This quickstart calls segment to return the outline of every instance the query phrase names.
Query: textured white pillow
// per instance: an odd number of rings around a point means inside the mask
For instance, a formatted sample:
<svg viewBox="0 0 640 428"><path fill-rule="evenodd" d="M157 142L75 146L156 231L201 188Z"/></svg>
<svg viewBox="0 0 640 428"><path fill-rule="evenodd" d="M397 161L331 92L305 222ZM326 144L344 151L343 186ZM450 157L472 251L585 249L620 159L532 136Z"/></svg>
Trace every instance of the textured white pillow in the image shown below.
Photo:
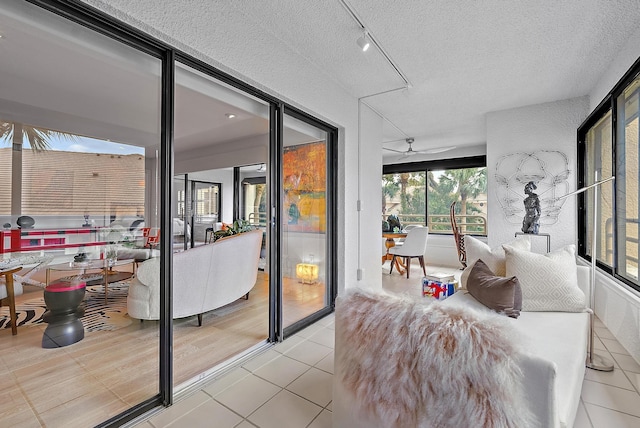
<svg viewBox="0 0 640 428"><path fill-rule="evenodd" d="M508 245L504 245L506 257L506 276L516 276L521 284L523 302L521 311L542 311L581 312L585 310L585 295L579 287L577 281L577 268L575 258L575 245L570 245L556 251L544 255L520 250Z"/></svg>
<svg viewBox="0 0 640 428"><path fill-rule="evenodd" d="M465 236L464 240L467 258L467 266L472 266L480 258L484 262L496 276L506 276L505 259L505 253L502 246L491 249L488 245L481 241L470 236ZM529 251L531 246L529 237L525 235L521 235L511 242L504 244L520 250Z"/></svg>

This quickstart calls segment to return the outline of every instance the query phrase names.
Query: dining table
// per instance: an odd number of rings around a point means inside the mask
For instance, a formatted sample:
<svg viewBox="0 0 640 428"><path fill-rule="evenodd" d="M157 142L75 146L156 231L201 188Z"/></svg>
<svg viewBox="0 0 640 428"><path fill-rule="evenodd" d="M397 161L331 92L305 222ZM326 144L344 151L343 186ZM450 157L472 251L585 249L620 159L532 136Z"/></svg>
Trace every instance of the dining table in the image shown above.
<svg viewBox="0 0 640 428"><path fill-rule="evenodd" d="M385 241L386 253L382 257L382 261L383 265L387 260L393 260L393 255L389 253L389 250L396 245L395 239L401 239L406 238L407 234L406 232L382 232L382 237L387 239ZM402 257L396 257L394 262L397 270L402 276L405 272L406 266L402 261Z"/></svg>

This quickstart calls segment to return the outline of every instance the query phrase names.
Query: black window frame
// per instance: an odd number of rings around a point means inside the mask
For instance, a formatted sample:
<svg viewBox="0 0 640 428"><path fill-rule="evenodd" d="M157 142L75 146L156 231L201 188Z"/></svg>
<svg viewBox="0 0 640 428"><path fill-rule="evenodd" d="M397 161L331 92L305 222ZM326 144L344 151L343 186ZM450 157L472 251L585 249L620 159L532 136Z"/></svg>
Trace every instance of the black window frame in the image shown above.
<svg viewBox="0 0 640 428"><path fill-rule="evenodd" d="M612 169L614 177L620 169L618 162L618 136L617 132L618 126L618 106L617 99L624 91L640 74L640 56L577 129L577 188L581 188L589 183L586 176L587 152L588 154L586 138L587 134L592 127L609 112L611 112L612 127L611 125L612 157L613 162ZM617 215L618 199L617 184L614 179L613 188L613 257L611 266L596 258L597 267L620 282L636 291L640 291L640 278L637 283L618 273L618 228ZM578 256L590 262L592 257L587 253L587 238L589 218L587 216L586 196L584 192L578 195L577 207L578 233ZM608 177L599 177L603 179Z"/></svg>
<svg viewBox="0 0 640 428"><path fill-rule="evenodd" d="M480 155L476 156L462 157L457 158L441 159L413 162L387 164L383 165L383 175L399 173L423 172L427 175L429 171L438 170L472 168L487 167L486 155ZM428 189L425 189L425 223L428 223ZM439 235L452 235L449 233L444 233L429 230L429 233ZM479 236L486 236L484 235L476 235Z"/></svg>

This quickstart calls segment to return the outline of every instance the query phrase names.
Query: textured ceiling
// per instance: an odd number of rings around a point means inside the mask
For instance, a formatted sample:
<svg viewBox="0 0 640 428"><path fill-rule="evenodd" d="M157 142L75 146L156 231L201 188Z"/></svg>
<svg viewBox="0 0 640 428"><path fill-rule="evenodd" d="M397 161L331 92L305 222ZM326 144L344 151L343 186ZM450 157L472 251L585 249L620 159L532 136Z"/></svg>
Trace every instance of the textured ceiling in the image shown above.
<svg viewBox="0 0 640 428"><path fill-rule="evenodd" d="M640 0L577 0L573 1L539 0L428 1L422 0L345 0L348 5L409 80L411 88L366 98L366 102L390 121L384 127L386 141L414 137L416 149L454 145L460 147L485 143L485 113L493 111L587 95L597 80L640 22ZM403 82L374 47L364 54L357 49L356 40L361 34L359 27L339 0L317 2L290 0L274 0L267 2L243 1L242 13L278 38L353 95L360 97L402 87ZM405 150L404 141L384 146Z"/></svg>
<svg viewBox="0 0 640 428"><path fill-rule="evenodd" d="M387 119L383 128L387 148L406 150L405 137L413 137L415 151L447 146L476 147L485 143L485 114L489 112L587 95L640 22L640 0L339 0L237 0L225 2L207 0L140 2L157 6L151 9L127 0L86 0L90 3L107 3L160 30L193 41L192 49L200 49L226 66L251 75L251 64L237 63L242 56L233 53L250 51L255 59L255 67L270 70L268 60L287 64L273 72L286 74L318 72L364 101ZM136 100L149 99L137 93L144 88L157 88L157 83L121 78L116 72L141 65L128 52L82 59L85 67L94 66L89 73L72 67L77 56L64 36L40 34L40 29L29 28L25 22L15 25L8 21L11 8L30 8L30 18L43 14L27 3L17 2L2 6L0 25L6 33L0 51L13 61L0 61L2 96L6 102L5 115L19 110L14 101L25 103L26 95L33 94L33 105L48 106L69 116L76 115L105 123L105 130L122 129L120 141L135 132L149 134L150 129L136 130L136 124L147 123L156 131L158 121L141 119ZM192 132L193 145L202 144L200 136L208 134L209 144L259 133L265 127L258 123L223 131L224 114L234 104L205 107L204 103L222 99L209 93L209 100L201 99L201 112L210 112L205 122L211 129L196 129L188 115L175 116L185 122L176 130ZM409 89L375 46L363 54L355 43L363 30L346 9L345 2L408 79ZM103 100L102 111L78 110L92 97ZM125 92L133 100L126 105L116 107L116 95ZM118 92L99 82L126 81ZM187 90L177 100L193 106ZM30 73L16 73L18 63ZM26 63L36 57L44 66ZM103 79L100 70L110 74ZM67 68L54 69L56 63ZM157 80L157 71L149 74ZM53 50L47 43L57 43Z"/></svg>

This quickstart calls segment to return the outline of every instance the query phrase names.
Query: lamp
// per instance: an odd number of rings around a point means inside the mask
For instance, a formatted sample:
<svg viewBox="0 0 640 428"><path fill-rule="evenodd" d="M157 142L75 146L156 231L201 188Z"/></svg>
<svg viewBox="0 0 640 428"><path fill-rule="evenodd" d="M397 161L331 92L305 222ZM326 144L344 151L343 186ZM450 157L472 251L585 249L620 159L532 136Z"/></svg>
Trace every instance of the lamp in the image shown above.
<svg viewBox="0 0 640 428"><path fill-rule="evenodd" d="M607 182L614 180L614 175L598 182L598 171L595 172L594 184L582 188L556 199L560 200L573 195L576 195L592 188L594 189L594 196L593 219L591 249L591 274L589 292L590 331L588 357L587 355L586 367L596 370L609 372L614 370L613 364L605 358L594 353L594 320L595 314L594 310L595 302L594 289L595 291L596 257L597 219L598 187Z"/></svg>
<svg viewBox="0 0 640 428"><path fill-rule="evenodd" d="M363 52L365 52L369 49L370 45L370 43L366 30L365 30L364 34L360 37L357 39L357 43L360 48L361 48Z"/></svg>
<svg viewBox="0 0 640 428"><path fill-rule="evenodd" d="M311 284L315 283L318 278L318 265L311 263L300 263L296 265L296 274L297 278L299 278L301 283L305 284Z"/></svg>

